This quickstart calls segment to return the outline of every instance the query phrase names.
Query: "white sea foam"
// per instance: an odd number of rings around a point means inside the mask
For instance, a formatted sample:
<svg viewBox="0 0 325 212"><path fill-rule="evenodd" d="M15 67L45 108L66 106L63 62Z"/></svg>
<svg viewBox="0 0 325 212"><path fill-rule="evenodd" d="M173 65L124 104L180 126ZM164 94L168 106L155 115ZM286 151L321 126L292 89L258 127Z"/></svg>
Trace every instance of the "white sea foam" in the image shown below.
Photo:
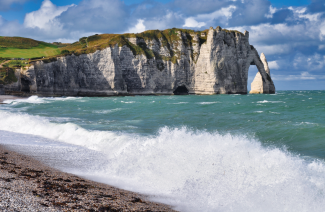
<svg viewBox="0 0 325 212"><path fill-rule="evenodd" d="M216 101L214 102L200 102L196 104L200 104L205 105L207 104L211 104L222 103L217 101Z"/></svg>
<svg viewBox="0 0 325 212"><path fill-rule="evenodd" d="M192 131L185 128L161 128L157 134L153 136L132 135L124 133L97 131L90 131L73 124L53 124L46 118L0 111L0 130L36 135L86 147L106 155L107 163L96 170L73 170L73 172L96 180L118 186L123 188L155 195L154 200L174 205L177 210L186 211L276 211L324 211L325 203L325 166L323 161L314 161L308 162L300 157L292 155L284 150L276 148L267 148L262 146L259 141L242 136L222 135L217 132L211 133L204 131ZM88 166L92 167L100 161L87 160ZM83 157L82 153L77 157Z"/></svg>
<svg viewBox="0 0 325 212"><path fill-rule="evenodd" d="M48 117L48 120L51 121L62 123L63 122L65 123L68 122L81 120L79 118L63 117Z"/></svg>
<svg viewBox="0 0 325 212"><path fill-rule="evenodd" d="M25 103L40 104L45 103L47 102L43 99L45 98L40 98L37 96L31 96L31 97L24 99L17 99L9 100L5 100L4 103L11 104Z"/></svg>
<svg viewBox="0 0 325 212"><path fill-rule="evenodd" d="M254 111L254 113L263 113L265 111Z"/></svg>
<svg viewBox="0 0 325 212"><path fill-rule="evenodd" d="M276 114L280 114L282 113L269 111L269 113Z"/></svg>
<svg viewBox="0 0 325 212"><path fill-rule="evenodd" d="M170 104L188 104L188 102L179 102L177 103L167 103Z"/></svg>
<svg viewBox="0 0 325 212"><path fill-rule="evenodd" d="M64 101L71 100L75 101L77 100L83 102L85 101L81 99L83 98L81 97L45 97L32 96L30 97L25 99L21 99L5 100L4 103L16 105L15 104L23 103L38 104L40 104L49 103L53 101Z"/></svg>
<svg viewBox="0 0 325 212"><path fill-rule="evenodd" d="M101 110L96 110L92 111L92 113L105 114L107 114L122 110L122 108L115 108L115 109Z"/></svg>
<svg viewBox="0 0 325 212"><path fill-rule="evenodd" d="M123 103L130 104L135 103L135 101L120 101Z"/></svg>
<svg viewBox="0 0 325 212"><path fill-rule="evenodd" d="M284 103L286 102L280 101L272 101L262 100L264 101L259 101L256 103Z"/></svg>
<svg viewBox="0 0 325 212"><path fill-rule="evenodd" d="M300 125L319 125L317 123L305 122L298 122L293 125L295 125L299 126Z"/></svg>

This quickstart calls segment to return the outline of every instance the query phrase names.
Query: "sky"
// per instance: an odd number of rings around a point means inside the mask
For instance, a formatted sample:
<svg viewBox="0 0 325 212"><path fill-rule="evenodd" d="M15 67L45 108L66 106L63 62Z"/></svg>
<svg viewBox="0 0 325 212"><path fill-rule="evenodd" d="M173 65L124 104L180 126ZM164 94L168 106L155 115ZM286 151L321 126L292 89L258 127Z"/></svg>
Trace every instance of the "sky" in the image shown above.
<svg viewBox="0 0 325 212"><path fill-rule="evenodd" d="M151 29L186 28L200 30L220 26L224 28L250 32L250 44L255 46L259 53L264 53L269 63L272 78L277 90L325 90L325 0L194 0L65 0L0 0L0 36L20 36L48 42L73 42L84 36L105 33L125 33L129 32L136 33ZM251 66L249 72L249 85L257 72L256 66Z"/></svg>

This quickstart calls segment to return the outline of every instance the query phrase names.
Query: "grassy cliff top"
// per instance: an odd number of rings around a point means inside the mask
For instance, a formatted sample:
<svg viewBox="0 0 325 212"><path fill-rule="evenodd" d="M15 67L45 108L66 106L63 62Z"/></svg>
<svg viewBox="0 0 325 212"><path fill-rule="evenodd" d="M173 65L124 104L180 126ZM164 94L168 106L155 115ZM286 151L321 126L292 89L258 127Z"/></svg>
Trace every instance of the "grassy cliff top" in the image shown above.
<svg viewBox="0 0 325 212"><path fill-rule="evenodd" d="M55 61L57 56L77 55L93 53L97 50L100 50L118 45L119 47L126 46L130 48L134 55L138 55L142 54L147 56L149 58L157 57L165 60L170 60L176 63L176 58L177 53L175 49L181 39L178 33L181 32L186 38L185 46L192 46L199 42L200 45L206 42L208 31L208 29L202 31L198 31L187 29L171 28L173 29L159 30L148 30L141 33L111 34L98 34L87 37L80 38L76 43L61 45L61 42L55 45L27 38L17 37L0 37L0 57L7 58L32 58L33 61L38 60L42 60L45 62ZM142 39L146 41L151 40L161 41L162 46L166 47L170 50L171 58L162 57L153 51L144 44L135 45L129 41L133 38ZM222 29L224 32L244 35L240 32L233 30ZM198 41L192 38L195 36L199 37Z"/></svg>
<svg viewBox="0 0 325 212"><path fill-rule="evenodd" d="M98 34L87 37L80 38L78 42L76 42L68 46L62 48L62 50L67 50L64 52L72 52L78 54L90 53L97 49L99 50L111 46L111 47L117 45L121 47L125 45L130 46L129 38L135 38L147 40L157 40L161 41L163 46L167 46L175 41L180 40L178 33L179 31L183 33L187 38L190 43L189 44L193 41L193 35L198 35L201 44L205 42L208 30L208 29L202 31L198 31L187 29L171 28L173 29L159 30L148 30L141 33L112 34L102 34L98 35ZM241 32L230 30L222 30L228 33L238 33L242 34ZM201 33L205 33L205 36L201 36Z"/></svg>
<svg viewBox="0 0 325 212"><path fill-rule="evenodd" d="M17 37L10 37L0 36L0 47L5 48L14 48L25 49L29 49L37 46L42 42L34 40L29 38Z"/></svg>
<svg viewBox="0 0 325 212"><path fill-rule="evenodd" d="M0 57L7 58L24 58L43 57L54 56L60 54L60 50L59 50L57 45L55 45L47 43L41 41L37 41L32 39L19 37L6 37L0 36Z"/></svg>

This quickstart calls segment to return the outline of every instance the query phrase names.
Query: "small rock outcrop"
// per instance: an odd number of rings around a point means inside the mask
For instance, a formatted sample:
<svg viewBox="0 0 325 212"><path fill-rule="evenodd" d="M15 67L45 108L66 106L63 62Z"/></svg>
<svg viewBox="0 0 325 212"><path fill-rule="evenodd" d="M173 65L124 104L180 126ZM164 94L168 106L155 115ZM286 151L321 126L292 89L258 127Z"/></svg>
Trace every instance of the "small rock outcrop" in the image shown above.
<svg viewBox="0 0 325 212"><path fill-rule="evenodd" d="M119 37L122 43L116 43L102 49L82 54L72 54L55 58L54 60L42 60L34 62L27 70L22 70L20 76L20 90L44 96L95 96L128 95L175 94L247 94L248 69L250 65L256 65L260 74L261 84L260 93L275 93L275 87L269 74L269 70L262 57L260 58L257 51L249 42L249 33L225 30L220 27L212 28L201 32L177 29L172 29L164 34L157 30L153 32L157 33L149 36L149 31L137 34L126 34ZM92 39L88 39L87 44L91 45ZM6 89L6 93L10 93L10 89Z"/></svg>

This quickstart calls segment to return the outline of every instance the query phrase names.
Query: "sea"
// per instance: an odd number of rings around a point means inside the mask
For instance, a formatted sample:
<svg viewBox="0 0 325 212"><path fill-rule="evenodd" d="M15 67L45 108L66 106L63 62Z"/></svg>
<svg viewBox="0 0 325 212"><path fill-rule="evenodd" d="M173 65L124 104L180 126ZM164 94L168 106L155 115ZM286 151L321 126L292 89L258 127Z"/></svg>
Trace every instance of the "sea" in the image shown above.
<svg viewBox="0 0 325 212"><path fill-rule="evenodd" d="M118 97L73 97L45 98L34 96L26 99L8 100L0 108L0 143L16 151L32 156L55 168L96 181L112 185L116 187L149 195L151 200L168 204L178 211L227 211L244 212L267 211L309 212L325 211L325 91L277 91L277 94L243 95L132 96Z"/></svg>

